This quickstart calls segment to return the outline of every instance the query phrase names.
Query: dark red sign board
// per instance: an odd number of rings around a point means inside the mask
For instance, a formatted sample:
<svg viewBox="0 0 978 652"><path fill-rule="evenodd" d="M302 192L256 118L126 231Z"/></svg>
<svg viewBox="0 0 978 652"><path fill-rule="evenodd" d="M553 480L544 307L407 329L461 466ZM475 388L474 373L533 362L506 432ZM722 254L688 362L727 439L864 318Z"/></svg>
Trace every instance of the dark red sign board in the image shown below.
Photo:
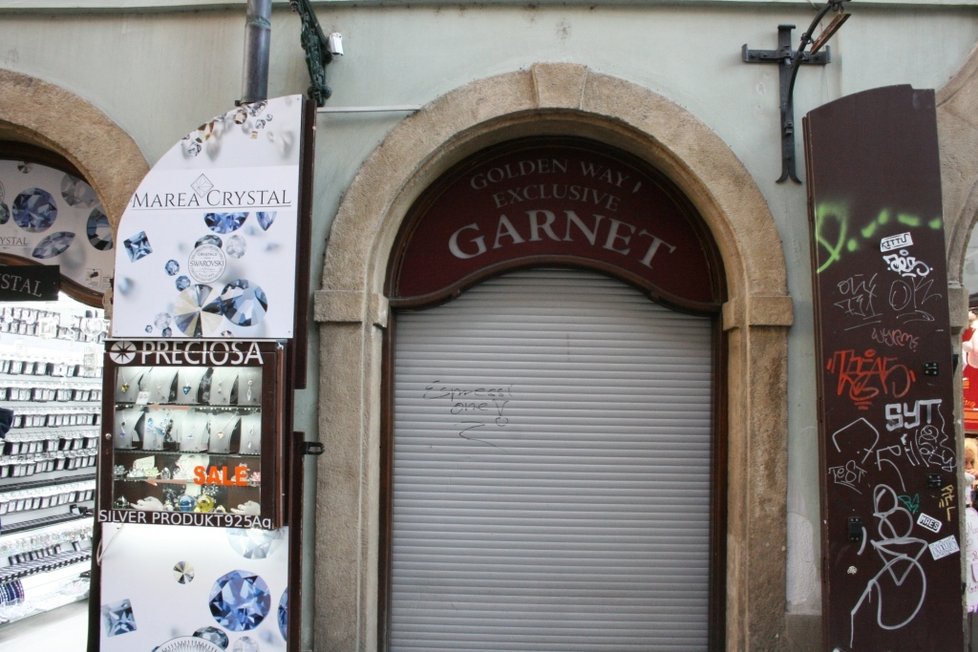
<svg viewBox="0 0 978 652"><path fill-rule="evenodd" d="M697 214L674 187L645 164L625 154L589 146L580 141L534 139L493 149L464 162L417 202L400 236L403 247L394 259L389 294L393 305L410 305L444 300L486 276L515 268L538 265L582 265L609 272L648 290L654 298L692 310L713 311L719 306L722 292L714 250Z"/></svg>
<svg viewBox="0 0 978 652"><path fill-rule="evenodd" d="M952 361L934 93L897 85L852 95L813 110L804 121L813 255L817 374L819 386L823 532L823 612L826 631L822 650L962 650L962 587L959 521L965 501L957 477L953 381L956 371Z"/></svg>

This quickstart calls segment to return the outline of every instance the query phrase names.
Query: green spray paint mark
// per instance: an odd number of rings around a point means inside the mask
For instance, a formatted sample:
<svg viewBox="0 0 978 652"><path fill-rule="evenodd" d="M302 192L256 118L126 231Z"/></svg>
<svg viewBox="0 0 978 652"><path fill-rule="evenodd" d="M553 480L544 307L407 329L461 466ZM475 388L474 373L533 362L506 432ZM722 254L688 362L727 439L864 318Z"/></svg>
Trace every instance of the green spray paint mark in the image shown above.
<svg viewBox="0 0 978 652"><path fill-rule="evenodd" d="M815 213L815 239L817 247L817 260L821 260L815 273L822 272L841 259L844 253L853 253L860 250L864 242L873 240L880 228L894 221L910 229L916 229L925 224L925 220L917 216L900 213L894 218L888 209L882 209L875 218L860 226L851 224L848 205L843 202L827 202L816 205ZM943 229L943 220L939 217L926 221L926 227L935 230Z"/></svg>

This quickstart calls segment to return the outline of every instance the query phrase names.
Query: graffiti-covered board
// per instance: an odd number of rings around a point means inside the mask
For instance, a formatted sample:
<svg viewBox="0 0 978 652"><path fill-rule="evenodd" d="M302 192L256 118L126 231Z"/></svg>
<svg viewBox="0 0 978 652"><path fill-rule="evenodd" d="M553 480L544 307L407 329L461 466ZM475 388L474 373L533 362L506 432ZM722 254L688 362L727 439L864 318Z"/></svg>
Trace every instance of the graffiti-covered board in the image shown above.
<svg viewBox="0 0 978 652"><path fill-rule="evenodd" d="M898 85L859 93L822 106L806 116L805 129L813 255L817 374L820 397L820 416L823 534L823 605L826 627L823 650L962 650L959 509L963 501L956 477L953 382L934 94Z"/></svg>

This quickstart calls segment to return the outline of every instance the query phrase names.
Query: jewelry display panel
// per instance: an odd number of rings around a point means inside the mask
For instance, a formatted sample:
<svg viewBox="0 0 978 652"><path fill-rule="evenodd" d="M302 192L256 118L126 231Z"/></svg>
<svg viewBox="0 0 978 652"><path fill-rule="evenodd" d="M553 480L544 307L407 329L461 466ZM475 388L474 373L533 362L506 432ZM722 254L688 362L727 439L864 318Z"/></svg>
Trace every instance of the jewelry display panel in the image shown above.
<svg viewBox="0 0 978 652"><path fill-rule="evenodd" d="M103 393L102 354L106 324L100 312L69 300L58 302L0 304L0 408L4 429L0 429L0 624L19 619L88 597L96 484Z"/></svg>
<svg viewBox="0 0 978 652"><path fill-rule="evenodd" d="M107 348L104 392L114 398L105 413L103 474L98 515L100 521L226 527L277 527L280 523L280 475L284 349L277 342L151 341L110 341Z"/></svg>

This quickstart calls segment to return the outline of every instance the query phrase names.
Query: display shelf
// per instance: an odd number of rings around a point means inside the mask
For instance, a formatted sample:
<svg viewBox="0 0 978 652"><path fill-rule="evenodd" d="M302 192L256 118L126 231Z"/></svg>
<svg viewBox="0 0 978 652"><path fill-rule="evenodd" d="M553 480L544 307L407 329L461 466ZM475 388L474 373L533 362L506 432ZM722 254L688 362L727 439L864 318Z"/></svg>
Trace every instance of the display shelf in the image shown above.
<svg viewBox="0 0 978 652"><path fill-rule="evenodd" d="M107 327L99 311L68 301L62 302L0 305L0 407L11 412L11 429L0 439L0 623L20 619L85 597L88 591L96 486L96 469L101 431L102 373L102 345Z"/></svg>
<svg viewBox="0 0 978 652"><path fill-rule="evenodd" d="M173 343L110 341L103 392L115 400L104 412L103 443L103 460L99 518L119 522L173 522L157 516L150 519L125 512L177 512L212 515L192 523L229 527L239 522L231 514L257 516L259 527L273 527L281 516L280 491L275 490L282 453L280 444L283 358L281 346L275 342L234 343L216 342Z"/></svg>

